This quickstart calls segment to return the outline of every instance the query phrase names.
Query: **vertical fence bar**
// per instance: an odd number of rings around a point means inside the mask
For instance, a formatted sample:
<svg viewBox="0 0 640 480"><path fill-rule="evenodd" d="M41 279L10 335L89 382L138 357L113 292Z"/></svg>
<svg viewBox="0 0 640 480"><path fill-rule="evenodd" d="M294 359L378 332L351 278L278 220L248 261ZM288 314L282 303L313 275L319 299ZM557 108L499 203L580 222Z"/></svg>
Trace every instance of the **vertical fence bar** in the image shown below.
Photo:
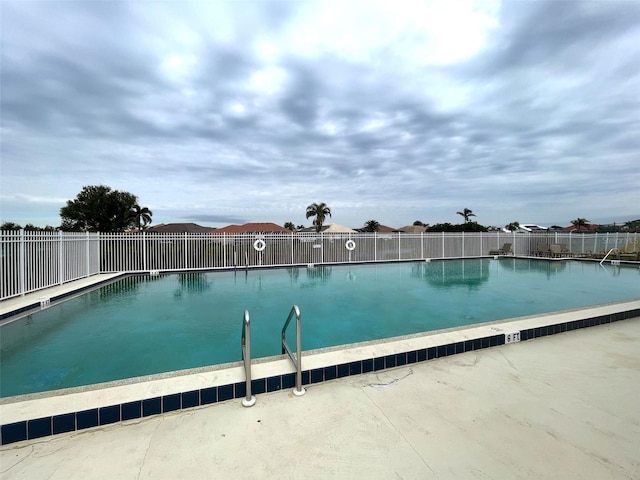
<svg viewBox="0 0 640 480"><path fill-rule="evenodd" d="M25 281L26 273L25 268L26 270L25 259L25 246L24 229L20 229L20 234L19 260L19 275L20 295L24 296L25 292Z"/></svg>

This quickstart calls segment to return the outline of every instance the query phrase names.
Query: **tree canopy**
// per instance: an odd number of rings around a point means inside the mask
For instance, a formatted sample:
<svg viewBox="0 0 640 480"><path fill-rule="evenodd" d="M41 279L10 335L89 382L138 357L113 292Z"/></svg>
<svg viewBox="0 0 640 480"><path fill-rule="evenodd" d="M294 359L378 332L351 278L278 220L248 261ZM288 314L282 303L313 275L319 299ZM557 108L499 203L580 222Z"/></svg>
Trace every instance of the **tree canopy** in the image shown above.
<svg viewBox="0 0 640 480"><path fill-rule="evenodd" d="M571 221L572 225L579 231L583 229L583 228L587 229L590 224L590 221L584 218L578 218L576 219Z"/></svg>
<svg viewBox="0 0 640 480"><path fill-rule="evenodd" d="M375 220L370 220L366 222L365 221L364 230L366 232L377 232L380 226L379 222Z"/></svg>
<svg viewBox="0 0 640 480"><path fill-rule="evenodd" d="M136 196L128 192L122 192L103 185L96 186L84 186L74 200L68 200L66 206L61 208L60 213L62 220L61 229L65 231L121 232L134 227L141 227L141 223L150 221L152 213L145 207L140 207Z"/></svg>
<svg viewBox="0 0 640 480"><path fill-rule="evenodd" d="M458 214L464 217L465 223L467 223L470 221L470 217L474 217L476 216L472 211L471 209L465 208L464 208L462 212L455 212Z"/></svg>
<svg viewBox="0 0 640 480"><path fill-rule="evenodd" d="M321 203L314 203L308 206L306 210L306 218L315 217L313 224L315 226L316 232L320 232L320 231L325 220L326 216L331 216L331 211L329 207L323 202Z"/></svg>
<svg viewBox="0 0 640 480"><path fill-rule="evenodd" d="M510 231L517 231L520 227L520 226L519 222L515 221L506 225L505 228Z"/></svg>

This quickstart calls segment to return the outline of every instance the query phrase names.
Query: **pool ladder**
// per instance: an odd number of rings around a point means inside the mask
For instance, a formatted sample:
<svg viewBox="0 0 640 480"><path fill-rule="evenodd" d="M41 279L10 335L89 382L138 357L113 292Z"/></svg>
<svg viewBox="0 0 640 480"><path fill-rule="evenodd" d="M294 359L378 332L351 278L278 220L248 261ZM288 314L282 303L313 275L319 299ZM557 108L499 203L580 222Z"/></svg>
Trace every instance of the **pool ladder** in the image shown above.
<svg viewBox="0 0 640 480"><path fill-rule="evenodd" d="M296 375L295 386L292 393L297 396L301 396L305 394L305 390L302 386L301 355L301 314L298 306L294 305L291 310L283 327L281 334L282 354L287 354L292 361L296 369ZM286 341L286 331L294 315L296 319L296 354L294 355Z"/></svg>
<svg viewBox="0 0 640 480"><path fill-rule="evenodd" d="M251 376L251 341L250 318L249 313L246 309L243 316L241 341L242 357L244 364L246 380L246 395L242 402L242 406L249 407L254 405L256 400L252 394L251 385L252 387Z"/></svg>
<svg viewBox="0 0 640 480"><path fill-rule="evenodd" d="M301 317L299 307L295 304L292 308L282 329L281 335L282 341L282 354L287 353L296 368L296 377L295 386L293 390L294 395L300 396L305 394L305 390L302 386L301 361ZM256 400L252 393L251 358L251 336L250 317L249 313L246 309L243 316L241 340L242 359L244 364L246 383L246 395L241 404L246 407L254 406ZM294 315L296 319L296 353L294 355L286 341L286 331Z"/></svg>

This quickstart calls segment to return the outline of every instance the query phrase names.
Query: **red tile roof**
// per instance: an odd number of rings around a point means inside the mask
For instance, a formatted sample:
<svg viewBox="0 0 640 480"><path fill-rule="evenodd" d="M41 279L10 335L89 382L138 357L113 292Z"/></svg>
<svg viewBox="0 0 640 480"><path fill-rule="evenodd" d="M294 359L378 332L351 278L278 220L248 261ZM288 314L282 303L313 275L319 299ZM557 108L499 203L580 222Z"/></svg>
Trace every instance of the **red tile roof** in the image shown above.
<svg viewBox="0 0 640 480"><path fill-rule="evenodd" d="M284 233L291 234L293 232L278 225L273 223L268 222L266 223L248 223L241 225L231 225L218 229L212 230L211 234L231 234L254 233Z"/></svg>
<svg viewBox="0 0 640 480"><path fill-rule="evenodd" d="M213 230L209 227L205 227L194 223L171 223L167 224L160 224L147 228L144 232L151 233L209 233Z"/></svg>

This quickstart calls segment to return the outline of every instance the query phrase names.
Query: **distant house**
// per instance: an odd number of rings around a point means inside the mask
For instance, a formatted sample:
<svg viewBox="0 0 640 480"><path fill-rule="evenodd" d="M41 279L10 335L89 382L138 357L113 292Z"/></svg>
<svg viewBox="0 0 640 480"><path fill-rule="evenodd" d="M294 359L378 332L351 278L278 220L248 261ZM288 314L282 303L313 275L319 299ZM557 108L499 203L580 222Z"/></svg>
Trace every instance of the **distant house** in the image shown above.
<svg viewBox="0 0 640 480"><path fill-rule="evenodd" d="M206 227L193 223L171 223L167 224L159 224L148 228L144 230L147 233L199 233L206 234L216 230L210 227Z"/></svg>
<svg viewBox="0 0 640 480"><path fill-rule="evenodd" d="M423 233L425 232L427 227L418 225L408 225L410 226L405 226L398 229L399 232L408 233Z"/></svg>
<svg viewBox="0 0 640 480"><path fill-rule="evenodd" d="M521 223L516 231L521 233L526 232L524 233L538 232L538 233L547 231L549 227L546 227L534 224L526 223ZM502 231L509 233L511 232L507 228L503 228Z"/></svg>
<svg viewBox="0 0 640 480"><path fill-rule="evenodd" d="M390 227L389 227L385 225L379 224L376 233L385 233L385 234L398 232L401 230ZM366 227L362 227L357 229L357 231L362 233L366 233L368 231L364 228Z"/></svg>
<svg viewBox="0 0 640 480"><path fill-rule="evenodd" d="M271 233L292 234L292 231L273 223L268 222L266 223L248 223L241 225L227 225L229 226L209 231L213 234L264 234Z"/></svg>
<svg viewBox="0 0 640 480"><path fill-rule="evenodd" d="M572 225L564 228L565 231L570 232L574 231L585 232L597 231L601 226L602 225L596 224L588 224L588 225L579 229L578 230L576 226Z"/></svg>
<svg viewBox="0 0 640 480"><path fill-rule="evenodd" d="M321 227L320 233L356 233L356 230L334 223L335 224L326 224ZM316 233L315 227L308 227L297 231L300 233Z"/></svg>

